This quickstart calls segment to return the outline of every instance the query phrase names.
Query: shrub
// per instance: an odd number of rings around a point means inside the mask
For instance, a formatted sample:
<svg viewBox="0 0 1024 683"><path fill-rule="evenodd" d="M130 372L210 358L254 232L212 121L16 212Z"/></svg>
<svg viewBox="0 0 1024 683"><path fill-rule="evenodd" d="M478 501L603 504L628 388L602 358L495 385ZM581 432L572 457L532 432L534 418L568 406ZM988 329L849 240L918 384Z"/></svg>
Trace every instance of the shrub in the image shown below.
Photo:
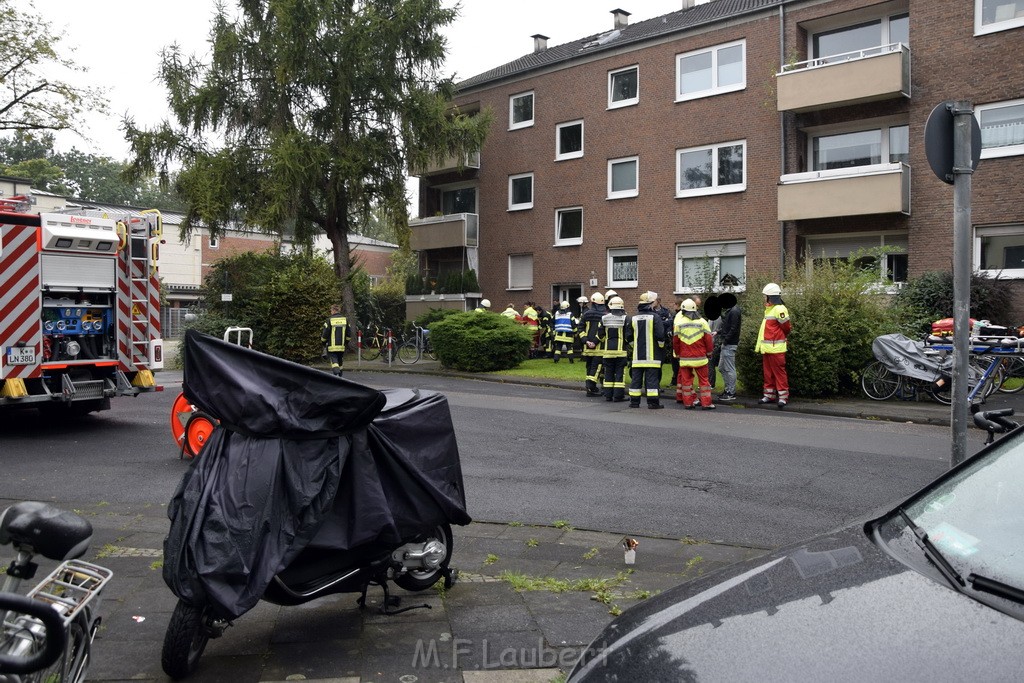
<svg viewBox="0 0 1024 683"><path fill-rule="evenodd" d="M884 295L875 293L879 279L877 269L864 269L862 258L844 262L816 261L810 271L801 265L783 285L783 299L793 318L793 329L788 339L787 368L791 389L796 396L823 397L854 393L859 387L859 372L872 358L871 343L876 336L892 331L895 325L892 312ZM737 357L737 368L742 384L754 391L763 384L761 356L754 351L764 309L762 290L768 279L756 276L748 279L747 290L741 301L744 317Z"/></svg>
<svg viewBox="0 0 1024 683"><path fill-rule="evenodd" d="M471 311L447 316L432 323L430 327L432 345L443 365L453 369L470 372L486 372L514 368L527 358L532 342L532 333L524 327L502 316Z"/></svg>
<svg viewBox="0 0 1024 683"><path fill-rule="evenodd" d="M953 273L943 271L931 271L907 282L895 298L901 325L909 336L919 336L929 332L931 323L936 320L953 316L954 293L953 288ZM980 320L987 319L996 324L1006 324L1005 317L1012 308L1013 296L1010 281L990 278L975 273L971 275L970 290L970 316Z"/></svg>

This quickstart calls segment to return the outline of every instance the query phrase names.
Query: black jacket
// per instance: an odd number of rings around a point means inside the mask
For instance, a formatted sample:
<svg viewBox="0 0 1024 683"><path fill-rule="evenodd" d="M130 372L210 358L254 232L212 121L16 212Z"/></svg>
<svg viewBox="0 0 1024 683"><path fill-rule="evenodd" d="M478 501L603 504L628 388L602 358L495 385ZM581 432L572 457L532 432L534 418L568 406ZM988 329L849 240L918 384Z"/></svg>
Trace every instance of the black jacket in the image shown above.
<svg viewBox="0 0 1024 683"><path fill-rule="evenodd" d="M722 341L722 345L738 345L740 337L741 321L742 314L739 305L736 305L731 308L723 315L721 327L718 332L718 336Z"/></svg>

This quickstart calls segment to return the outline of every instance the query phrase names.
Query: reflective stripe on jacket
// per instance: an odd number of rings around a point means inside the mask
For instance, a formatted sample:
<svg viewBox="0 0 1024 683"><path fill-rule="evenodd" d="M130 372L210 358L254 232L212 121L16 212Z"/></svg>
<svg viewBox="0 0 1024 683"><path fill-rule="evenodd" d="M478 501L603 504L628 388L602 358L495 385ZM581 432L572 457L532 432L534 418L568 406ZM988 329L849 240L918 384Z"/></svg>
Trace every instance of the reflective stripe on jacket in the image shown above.
<svg viewBox="0 0 1024 683"><path fill-rule="evenodd" d="M625 330L625 325L627 317L624 313L615 313L609 312L603 316L601 324L601 355L606 358L622 358L626 357Z"/></svg>
<svg viewBox="0 0 1024 683"><path fill-rule="evenodd" d="M327 346L327 352L343 352L346 346L348 336L347 317L339 315L337 316L332 316L325 322L322 334L322 340Z"/></svg>
<svg viewBox="0 0 1024 683"><path fill-rule="evenodd" d="M755 351L764 354L785 353L787 349L787 336L791 329L791 322L788 310L782 303L767 307L759 331Z"/></svg>
<svg viewBox="0 0 1024 683"><path fill-rule="evenodd" d="M681 366L688 367L700 367L708 364L708 356L714 349L709 323L701 317L692 320L681 312L676 315L674 322L674 329L673 348Z"/></svg>
<svg viewBox="0 0 1024 683"><path fill-rule="evenodd" d="M627 342L632 345L632 367L636 368L651 367L660 367L662 356L662 346L665 339L665 330L663 320L652 311L650 306L644 304L639 307L638 314L630 317L627 329Z"/></svg>

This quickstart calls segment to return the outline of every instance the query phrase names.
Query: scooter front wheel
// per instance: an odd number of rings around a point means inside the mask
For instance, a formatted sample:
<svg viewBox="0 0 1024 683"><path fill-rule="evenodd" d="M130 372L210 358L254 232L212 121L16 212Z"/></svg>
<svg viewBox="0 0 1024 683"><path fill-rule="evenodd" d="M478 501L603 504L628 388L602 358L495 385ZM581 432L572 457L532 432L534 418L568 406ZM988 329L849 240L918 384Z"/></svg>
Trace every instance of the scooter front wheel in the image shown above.
<svg viewBox="0 0 1024 683"><path fill-rule="evenodd" d="M411 591L422 591L431 587L444 576L451 559L453 548L453 538L450 524L445 523L438 525L425 536L424 543L428 543L432 541L437 541L443 544L445 549L443 558L437 567L432 569L411 569L396 577L393 581L401 588Z"/></svg>
<svg viewBox="0 0 1024 683"><path fill-rule="evenodd" d="M207 621L209 607L197 608L179 600L173 612L167 627L163 644L161 661L164 672L173 679L183 679L194 672L210 637Z"/></svg>

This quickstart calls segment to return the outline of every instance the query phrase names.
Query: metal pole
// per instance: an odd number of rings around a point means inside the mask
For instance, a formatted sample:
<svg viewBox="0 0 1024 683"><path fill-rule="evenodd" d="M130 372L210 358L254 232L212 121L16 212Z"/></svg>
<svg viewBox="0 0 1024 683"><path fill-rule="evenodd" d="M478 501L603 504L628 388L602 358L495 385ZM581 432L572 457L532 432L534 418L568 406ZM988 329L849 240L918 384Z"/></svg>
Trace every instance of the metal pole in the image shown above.
<svg viewBox="0 0 1024 683"><path fill-rule="evenodd" d="M969 338L971 331L969 327L971 261L971 220L972 160L971 139L973 110L971 101L962 100L951 103L954 122L953 159L954 193L953 260L954 290L954 359L951 414L952 446L951 466L956 466L967 458L967 445L969 378L968 372Z"/></svg>

